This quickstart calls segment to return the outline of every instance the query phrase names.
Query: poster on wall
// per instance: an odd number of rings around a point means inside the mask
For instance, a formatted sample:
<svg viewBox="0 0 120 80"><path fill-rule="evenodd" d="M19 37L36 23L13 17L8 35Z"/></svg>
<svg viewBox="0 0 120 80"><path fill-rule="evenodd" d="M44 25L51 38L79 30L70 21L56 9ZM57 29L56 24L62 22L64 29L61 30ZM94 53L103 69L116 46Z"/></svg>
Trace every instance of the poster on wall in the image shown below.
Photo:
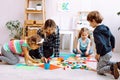
<svg viewBox="0 0 120 80"><path fill-rule="evenodd" d="M62 12L66 11L70 11L70 1L68 0L58 0L57 7L58 11L64 11Z"/></svg>

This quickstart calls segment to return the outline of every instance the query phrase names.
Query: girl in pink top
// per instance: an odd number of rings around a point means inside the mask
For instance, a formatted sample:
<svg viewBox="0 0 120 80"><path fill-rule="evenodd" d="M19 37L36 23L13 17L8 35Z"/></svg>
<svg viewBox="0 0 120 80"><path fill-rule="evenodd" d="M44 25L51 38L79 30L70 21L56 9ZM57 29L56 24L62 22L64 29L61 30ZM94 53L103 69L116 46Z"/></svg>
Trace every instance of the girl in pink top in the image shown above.
<svg viewBox="0 0 120 80"><path fill-rule="evenodd" d="M31 49L26 41L27 40L12 40L9 42L4 44L1 49L2 56L0 56L0 60L1 60L9 64L13 65L18 63L19 62L19 58L18 55L24 54L25 62L27 65L34 65L34 63L38 63L39 62L35 60L29 56L29 50L31 50ZM31 40L31 42L37 43L39 40L40 39L38 35L33 35L35 36L31 36L30 38L27 38ZM38 45L37 49L39 47Z"/></svg>

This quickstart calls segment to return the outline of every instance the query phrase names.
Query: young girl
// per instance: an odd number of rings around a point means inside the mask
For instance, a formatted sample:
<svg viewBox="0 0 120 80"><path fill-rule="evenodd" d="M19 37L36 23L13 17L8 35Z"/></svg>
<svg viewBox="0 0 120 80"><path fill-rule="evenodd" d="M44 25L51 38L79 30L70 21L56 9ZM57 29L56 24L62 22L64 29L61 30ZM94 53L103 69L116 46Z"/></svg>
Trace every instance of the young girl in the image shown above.
<svg viewBox="0 0 120 80"><path fill-rule="evenodd" d="M1 49L2 56L1 54L0 59L1 60L9 64L13 65L18 63L20 59L19 59L18 55L24 54L22 55L24 55L25 63L28 65L34 65L32 64L37 63L39 62L33 59L29 56L29 50L31 49L26 41L27 40L13 40L9 41L9 42L4 44ZM40 41L40 40L39 36L35 35L33 36L32 36L29 38L27 38L31 40L31 42L36 43Z"/></svg>
<svg viewBox="0 0 120 80"><path fill-rule="evenodd" d="M39 49L39 51L42 57L48 58L54 54L54 57L59 57L59 50L60 42L59 33L59 29L55 22L51 19L47 19L49 20L46 20L44 25L43 28L39 29L37 33L38 35L39 33L39 37L40 36L45 39L44 40L43 44Z"/></svg>
<svg viewBox="0 0 120 80"><path fill-rule="evenodd" d="M87 19L89 22L91 27L92 26L94 28L95 28L93 32L94 39L96 47L96 50L97 52L95 57L98 62L97 65L97 73L100 74L104 75L106 73L111 73L114 77L116 79L120 78L119 77L119 73L117 68L119 68L120 70L120 62L111 62L110 60L112 56L112 51L114 51L115 45L115 39L110 30L106 25L101 24L103 19L101 15L98 11L92 11L87 15Z"/></svg>
<svg viewBox="0 0 120 80"><path fill-rule="evenodd" d="M79 33L77 47L77 49L74 49L73 52L78 55L81 55L81 57L86 57L90 56L93 52L93 50L91 48L91 40L87 37L89 37L89 30L86 28L81 28L80 32Z"/></svg>

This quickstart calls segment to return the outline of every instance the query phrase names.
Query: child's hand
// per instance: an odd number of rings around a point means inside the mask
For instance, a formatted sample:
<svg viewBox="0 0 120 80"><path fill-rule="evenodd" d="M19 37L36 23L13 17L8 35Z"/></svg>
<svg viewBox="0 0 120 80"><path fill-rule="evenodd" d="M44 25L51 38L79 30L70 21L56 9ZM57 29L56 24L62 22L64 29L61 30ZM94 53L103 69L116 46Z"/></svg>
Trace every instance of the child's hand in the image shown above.
<svg viewBox="0 0 120 80"><path fill-rule="evenodd" d="M89 53L88 52L87 50L85 53L85 54L87 57Z"/></svg>
<svg viewBox="0 0 120 80"><path fill-rule="evenodd" d="M39 63L39 61L35 60L37 61L33 62L34 63Z"/></svg>
<svg viewBox="0 0 120 80"><path fill-rule="evenodd" d="M100 55L96 54L95 57L95 58L98 62L100 58Z"/></svg>
<svg viewBox="0 0 120 80"><path fill-rule="evenodd" d="M114 52L114 48L113 47L112 52Z"/></svg>
<svg viewBox="0 0 120 80"><path fill-rule="evenodd" d="M81 50L78 49L78 53L82 54L81 53Z"/></svg>
<svg viewBox="0 0 120 80"><path fill-rule="evenodd" d="M33 66L33 64L31 63L26 63L27 66Z"/></svg>
<svg viewBox="0 0 120 80"><path fill-rule="evenodd" d="M45 57L42 57L41 60L43 63L46 62L45 59Z"/></svg>

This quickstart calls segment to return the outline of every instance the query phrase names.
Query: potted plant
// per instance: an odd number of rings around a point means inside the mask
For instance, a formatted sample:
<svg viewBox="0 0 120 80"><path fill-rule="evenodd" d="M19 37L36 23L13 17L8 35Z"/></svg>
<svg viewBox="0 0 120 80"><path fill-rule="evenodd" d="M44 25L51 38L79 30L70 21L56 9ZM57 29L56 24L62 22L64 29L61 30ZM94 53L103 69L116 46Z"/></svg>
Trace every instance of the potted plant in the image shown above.
<svg viewBox="0 0 120 80"><path fill-rule="evenodd" d="M117 15L120 15L120 12L118 12Z"/></svg>
<svg viewBox="0 0 120 80"><path fill-rule="evenodd" d="M20 39L22 35L23 31L22 33L23 28L21 26L20 28L21 24L19 20L12 20L10 21L9 21L5 24L7 28L8 29L9 29L11 33L10 34L9 36L13 39Z"/></svg>
<svg viewBox="0 0 120 80"><path fill-rule="evenodd" d="M120 14L120 12L117 12L118 17ZM118 30L120 30L120 27L118 27Z"/></svg>
<svg viewBox="0 0 120 80"><path fill-rule="evenodd" d="M42 7L40 3L39 2L36 6L36 10L42 10Z"/></svg>

